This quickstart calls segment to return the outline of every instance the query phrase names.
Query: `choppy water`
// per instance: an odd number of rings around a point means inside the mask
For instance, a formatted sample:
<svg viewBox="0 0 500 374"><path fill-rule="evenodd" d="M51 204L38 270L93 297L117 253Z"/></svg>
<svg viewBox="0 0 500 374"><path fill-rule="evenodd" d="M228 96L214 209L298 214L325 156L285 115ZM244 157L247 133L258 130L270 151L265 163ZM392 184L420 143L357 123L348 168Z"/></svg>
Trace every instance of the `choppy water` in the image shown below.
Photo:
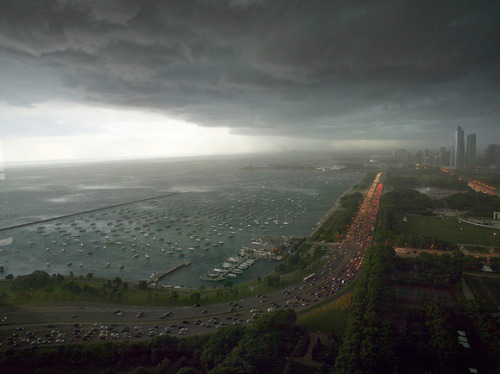
<svg viewBox="0 0 500 374"><path fill-rule="evenodd" d="M127 280L148 279L153 271L162 272L190 258L192 264L165 277L161 283L197 288L202 282L199 277L211 270L224 260L238 253L241 247L252 239L266 235L277 236L287 235L306 236L318 220L325 214L344 191L364 176L356 172L319 172L263 169L244 171L238 168L248 165L268 165L263 159L205 159L193 160L165 160L7 168L5 180L0 181L0 228L131 202L129 204L48 222L0 232L0 264L5 267L5 274L26 274L38 269L53 273L84 275L89 273L110 278L118 276ZM277 264L264 261L259 261L233 281L246 281L270 271ZM158 198L140 202L135 201L154 197Z"/></svg>

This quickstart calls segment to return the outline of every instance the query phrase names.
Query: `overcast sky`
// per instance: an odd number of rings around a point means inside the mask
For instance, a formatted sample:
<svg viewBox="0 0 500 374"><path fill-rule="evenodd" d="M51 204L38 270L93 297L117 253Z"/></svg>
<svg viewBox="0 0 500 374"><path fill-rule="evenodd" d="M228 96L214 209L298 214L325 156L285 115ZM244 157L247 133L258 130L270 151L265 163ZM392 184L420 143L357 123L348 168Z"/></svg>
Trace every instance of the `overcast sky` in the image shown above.
<svg viewBox="0 0 500 374"><path fill-rule="evenodd" d="M500 1L449 0L335 1L185 1L42 1L3 1L0 6L0 153L5 161L63 159L93 159L174 156L280 150L320 150L329 152L364 149L427 148L451 147L457 125L477 136L479 149L500 140Z"/></svg>

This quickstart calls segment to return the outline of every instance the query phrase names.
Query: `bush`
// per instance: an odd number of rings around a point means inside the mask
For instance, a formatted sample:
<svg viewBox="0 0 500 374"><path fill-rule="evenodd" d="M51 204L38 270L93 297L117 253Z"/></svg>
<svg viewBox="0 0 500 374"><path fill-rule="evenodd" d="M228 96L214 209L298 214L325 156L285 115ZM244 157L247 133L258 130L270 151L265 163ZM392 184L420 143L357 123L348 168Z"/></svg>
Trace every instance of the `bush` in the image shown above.
<svg viewBox="0 0 500 374"><path fill-rule="evenodd" d="M49 274L43 271L38 270L28 275L17 276L12 285L12 290L19 291L23 291L32 289L36 289L43 288L50 283L50 278Z"/></svg>

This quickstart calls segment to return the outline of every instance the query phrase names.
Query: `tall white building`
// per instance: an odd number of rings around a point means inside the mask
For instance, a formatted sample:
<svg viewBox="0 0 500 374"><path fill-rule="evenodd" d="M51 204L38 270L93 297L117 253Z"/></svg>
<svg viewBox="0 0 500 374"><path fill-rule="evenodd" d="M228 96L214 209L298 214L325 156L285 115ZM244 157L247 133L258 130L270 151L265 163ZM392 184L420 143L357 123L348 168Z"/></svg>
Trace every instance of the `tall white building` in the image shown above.
<svg viewBox="0 0 500 374"><path fill-rule="evenodd" d="M454 164L455 168L460 169L464 167L465 163L465 153L464 132L459 125L455 133L455 148L454 146L455 154L455 162Z"/></svg>

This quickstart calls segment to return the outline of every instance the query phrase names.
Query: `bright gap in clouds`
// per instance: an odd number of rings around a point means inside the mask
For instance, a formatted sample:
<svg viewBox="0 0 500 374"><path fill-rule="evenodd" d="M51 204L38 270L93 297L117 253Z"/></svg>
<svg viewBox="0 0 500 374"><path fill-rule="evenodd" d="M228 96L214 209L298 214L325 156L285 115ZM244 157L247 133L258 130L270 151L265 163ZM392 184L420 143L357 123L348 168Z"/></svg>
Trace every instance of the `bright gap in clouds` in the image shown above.
<svg viewBox="0 0 500 374"><path fill-rule="evenodd" d="M3 159L4 163L54 161L81 161L198 156L232 154L245 154L261 152L295 152L299 151L328 153L334 151L350 151L369 145L381 148L388 145L386 141L376 141L344 140L331 138L327 135L321 139L247 135L237 134L228 127L204 127L176 118L171 118L162 113L132 109L110 108L62 102L47 102L27 107L11 106L4 103L0 103L0 137L3 147Z"/></svg>
<svg viewBox="0 0 500 374"><path fill-rule="evenodd" d="M72 160L97 160L135 158L174 157L221 154L247 153L273 150L275 139L262 140L254 137L231 134L229 128L215 128L201 127L182 120L169 118L159 113L127 109L95 107L79 104L71 104L60 102L36 104L31 108L10 106L6 104L0 105L1 113L0 132L4 147L4 158L6 162Z"/></svg>

